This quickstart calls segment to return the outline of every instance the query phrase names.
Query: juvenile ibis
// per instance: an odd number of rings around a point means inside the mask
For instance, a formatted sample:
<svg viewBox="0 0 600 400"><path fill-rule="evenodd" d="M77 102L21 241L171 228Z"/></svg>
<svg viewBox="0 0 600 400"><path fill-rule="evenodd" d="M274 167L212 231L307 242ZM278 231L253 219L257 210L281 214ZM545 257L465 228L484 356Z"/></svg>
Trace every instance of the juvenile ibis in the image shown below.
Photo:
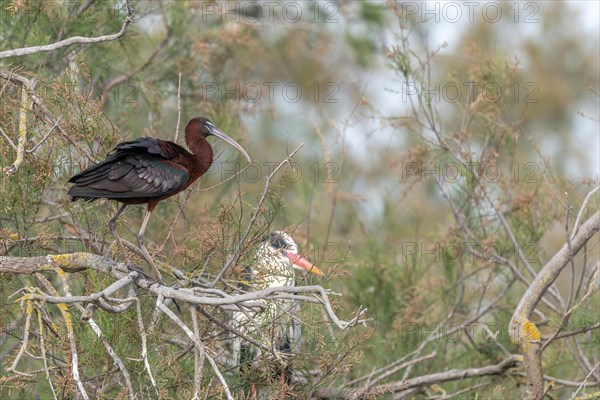
<svg viewBox="0 0 600 400"><path fill-rule="evenodd" d="M151 215L158 203L186 189L209 169L213 161L213 149L206 139L210 136L215 136L227 142L236 148L251 162L250 158L244 149L235 141L213 125L211 121L203 117L197 117L189 121L185 129L185 141L192 153L173 142L150 137L142 137L135 140L118 144L107 156L105 160L88 168L80 173L70 178L69 182L75 184L67 191L73 201L80 199L91 201L102 198L114 200L123 203L109 223L109 227L116 240L120 251L129 264L129 259L116 229L116 222L129 205L147 204L147 210L137 237L137 243L146 261L151 265L158 280L162 282L162 276L144 244L144 233Z"/></svg>
<svg viewBox="0 0 600 400"><path fill-rule="evenodd" d="M305 257L298 253L298 246L291 236L281 230L273 233L259 246L255 264L244 269L243 289L251 291L261 290L274 287L295 287L295 271L305 275L309 274L324 275L317 267ZM301 332L298 320L299 302L289 300L275 300L264 303L265 307L261 311L253 312L244 312L238 311L233 313L233 326L245 334L260 337L260 330L263 329L267 332L271 332L274 327L273 335L269 334L269 342L265 345L281 353L292 353L298 351L300 344ZM251 363L259 358L261 350L237 337L233 340L233 361L241 367ZM283 368L280 373L281 384L290 383L291 373L291 368Z"/></svg>

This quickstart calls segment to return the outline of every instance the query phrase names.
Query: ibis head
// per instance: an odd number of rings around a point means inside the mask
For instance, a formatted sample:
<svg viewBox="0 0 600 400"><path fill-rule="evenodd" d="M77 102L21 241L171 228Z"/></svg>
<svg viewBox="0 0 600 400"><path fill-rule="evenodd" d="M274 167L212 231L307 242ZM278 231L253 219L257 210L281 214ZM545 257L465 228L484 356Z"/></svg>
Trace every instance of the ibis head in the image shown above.
<svg viewBox="0 0 600 400"><path fill-rule="evenodd" d="M233 139L225 133L219 129L208 119L204 117L198 117L189 121L189 122L186 128L186 136L189 128L191 135L199 133L203 134L204 138L206 138L210 136L214 136L228 143L234 147L241 152L248 161L248 162L252 162L250 157L240 144L239 144Z"/></svg>
<svg viewBox="0 0 600 400"><path fill-rule="evenodd" d="M257 253L257 261L251 268L251 280L263 287L288 286L294 286L295 271L305 276L309 274L323 275L323 272L316 267L309 259L298 252L298 246L292 237L288 234L282 231L277 231L270 234L267 238L260 246Z"/></svg>

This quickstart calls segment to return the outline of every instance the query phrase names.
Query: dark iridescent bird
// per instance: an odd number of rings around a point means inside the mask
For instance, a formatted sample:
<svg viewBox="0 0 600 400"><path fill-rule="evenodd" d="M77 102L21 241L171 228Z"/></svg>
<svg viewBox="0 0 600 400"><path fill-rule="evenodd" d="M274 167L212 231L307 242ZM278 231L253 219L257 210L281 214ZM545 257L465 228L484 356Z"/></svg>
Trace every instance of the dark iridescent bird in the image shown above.
<svg viewBox="0 0 600 400"><path fill-rule="evenodd" d="M157 204L161 201L186 189L209 169L213 161L213 149L206 139L210 136L215 136L234 146L251 162L250 158L244 149L235 141L212 124L207 118L198 117L189 121L185 129L185 141L191 153L176 143L150 137L142 137L135 140L118 144L107 156L106 160L92 166L71 178L69 182L75 184L67 191L74 201L81 199L91 201L102 198L115 200L123 204L109 223L110 229L117 242L119 249L129 263L128 257L116 229L116 221L123 213L128 205L147 204L147 211L137 238L138 245L147 262L151 265L157 278L162 282L162 277L144 244L144 233L150 217Z"/></svg>
<svg viewBox="0 0 600 400"><path fill-rule="evenodd" d="M274 232L259 246L254 264L244 269L244 281L243 290L254 291L278 287L295 287L297 272L305 276L309 274L324 275L310 260L298 253L298 246L290 235L282 231ZM265 344L267 348L272 348L281 353L293 354L298 352L300 346L301 332L298 316L300 305L298 301L288 300L259 300L266 306L260 311L233 312L233 326L245 334L254 337ZM244 341L239 337L235 337L233 344L233 362L243 368L259 359L261 353L260 349ZM291 367L284 367L278 373L282 384L291 384ZM252 386L251 391L257 390Z"/></svg>

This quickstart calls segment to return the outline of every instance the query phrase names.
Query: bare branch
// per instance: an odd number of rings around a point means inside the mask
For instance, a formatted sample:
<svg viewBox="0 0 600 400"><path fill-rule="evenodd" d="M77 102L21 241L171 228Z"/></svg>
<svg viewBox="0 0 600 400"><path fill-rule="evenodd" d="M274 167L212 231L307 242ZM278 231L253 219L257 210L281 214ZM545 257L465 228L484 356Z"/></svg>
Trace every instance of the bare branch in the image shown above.
<svg viewBox="0 0 600 400"><path fill-rule="evenodd" d="M175 132L174 137L174 142L177 142L178 138L180 125L181 111L181 79L182 75L179 71L178 77L178 81L177 100L177 120Z"/></svg>
<svg viewBox="0 0 600 400"><path fill-rule="evenodd" d="M395 393L395 399L404 398L404 394L414 389L450 381L461 380L468 378L505 374L508 370L518 365L520 356L513 355L498 364L483 367L460 370L456 369L424 375L414 378L376 386L372 388L365 394L362 389L324 389L318 392L318 396L325 398L339 398L356 400L361 398L379 396L388 393Z"/></svg>
<svg viewBox="0 0 600 400"><path fill-rule="evenodd" d="M75 36L49 45L35 46L23 48L8 50L0 52L0 59L17 56L23 56L43 52L53 51L61 48L75 44L90 44L116 40L123 36L128 26L133 20L133 11L128 0L126 0L127 12L124 22L119 32L114 34L95 37L87 37Z"/></svg>
<svg viewBox="0 0 600 400"><path fill-rule="evenodd" d="M543 375L543 380L547 382L553 382L565 386L574 387L578 387L584 382L580 381L574 381L547 375ZM525 377L527 376L524 372L515 371L510 373L510 375L513 376ZM591 387L600 386L600 382L592 381L585 386Z"/></svg>
<svg viewBox="0 0 600 400"><path fill-rule="evenodd" d="M434 351L427 355L416 358L389 369L365 385L364 389L364 394L357 397L362 397L367 394L372 387L378 382L389 377L406 368L409 366L435 358L438 352Z"/></svg>
<svg viewBox="0 0 600 400"><path fill-rule="evenodd" d="M585 198L580 209L573 227L573 230L571 235L571 239L574 239L573 238L578 231L579 227L579 224L584 211L586 208L588 203L591 198L596 192L600 190L600 186L597 186L589 192L588 193Z"/></svg>
<svg viewBox="0 0 600 400"><path fill-rule="evenodd" d="M194 394L193 399L199 399L200 387L201 389L202 372L205 356L205 347L198 348L196 345L195 348L194 356L195 360L194 366L195 370L194 377ZM200 343L200 335L197 315L196 306L192 306L190 309L191 317L193 325L194 333L194 343Z"/></svg>
<svg viewBox="0 0 600 400"><path fill-rule="evenodd" d="M532 397L536 399L542 399L544 392L541 357L541 334L536 326L529 319L535 307L546 291L573 257L600 229L600 211L596 213L586 221L572 240L572 246L565 244L541 270L529 287L516 308L509 325L509 333L513 342L519 346L525 358L525 363Z"/></svg>
<svg viewBox="0 0 600 400"><path fill-rule="evenodd" d="M571 398L571 399L575 399L580 390L586 386L587 381L598 367L599 367L600 363L597 363L589 373L581 384L573 394Z"/></svg>
<svg viewBox="0 0 600 400"><path fill-rule="evenodd" d="M33 90L34 80L29 81L29 86L21 85L21 102L19 112L19 127L17 149L17 155L15 160L11 166L5 169L5 174L10 177L12 175L17 172L24 159L25 147L27 139L27 111L30 107L30 98L28 92Z"/></svg>
<svg viewBox="0 0 600 400"><path fill-rule="evenodd" d="M68 296L64 297L32 295L32 298L43 300L52 303L65 303L94 302L100 298L107 298L107 293L111 293L134 280L139 287L146 289L157 295L194 304L220 306L239 304L248 307L264 307L262 303L256 300L271 299L297 300L314 303L323 303L333 321L342 329L367 321L356 318L366 311L361 308L355 317L349 321L341 321L335 315L329 301L329 292L319 285L288 287L274 287L249 293L230 295L220 290L211 288L204 289L199 287L189 288L176 288L160 284L149 278L141 275L136 271L130 271L125 263L120 263L108 258L93 254L80 252L67 254L32 257L0 257L0 273L23 275L32 274L37 272L52 271L58 267L67 272L79 272L86 269L94 269L102 273L108 274L120 280L99 293L83 296ZM300 295L299 293L317 294L318 298Z"/></svg>
<svg viewBox="0 0 600 400"><path fill-rule="evenodd" d="M135 298L136 304L136 312L140 334L142 346L141 356L143 360L145 367L151 382L156 391L157 396L159 396L159 393L156 382L153 376L147 355L147 336L144 327L142 315L141 305L138 297Z"/></svg>
<svg viewBox="0 0 600 400"><path fill-rule="evenodd" d="M24 329L23 338L20 349L11 366L7 370L7 371L16 373L20 375L33 376L33 374L29 373L25 373L19 372L16 368L21 358L28 347L31 322L32 310L27 309Z"/></svg>
<svg viewBox="0 0 600 400"><path fill-rule="evenodd" d="M17 147L7 134L4 131L0 126L0 134L2 134L5 139L12 148L16 151L17 149Z"/></svg>
<svg viewBox="0 0 600 400"><path fill-rule="evenodd" d="M553 338L556 340L563 338L574 336L583 333L600 328L600 322L594 324L580 328L570 331L564 332L560 334Z"/></svg>
<svg viewBox="0 0 600 400"><path fill-rule="evenodd" d="M50 136L54 130L58 125L62 119L62 116L60 116L49 130L47 134L32 148L28 150L25 151L28 153L32 153L36 151Z"/></svg>

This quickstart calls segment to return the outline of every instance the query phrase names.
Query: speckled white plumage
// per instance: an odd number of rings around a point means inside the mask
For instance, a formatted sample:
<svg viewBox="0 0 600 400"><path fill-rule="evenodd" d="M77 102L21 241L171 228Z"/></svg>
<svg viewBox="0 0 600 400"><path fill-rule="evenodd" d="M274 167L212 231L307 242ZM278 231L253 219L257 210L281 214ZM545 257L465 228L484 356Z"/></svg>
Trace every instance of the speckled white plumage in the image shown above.
<svg viewBox="0 0 600 400"><path fill-rule="evenodd" d="M260 300L265 306L263 311L234 312L232 318L233 326L245 334L251 336L277 351L293 352L298 349L301 334L300 325L295 318L299 310L298 302L286 300ZM298 254L298 247L292 237L284 232L278 231L270 235L269 239L261 244L256 254L256 261L248 270L250 278L247 286L249 290L254 291L277 287L295 287L295 268L289 257L284 253ZM239 366L243 343L242 338L236 337L233 344L233 357L235 364ZM261 350L252 346L251 355L252 360L258 359L261 354Z"/></svg>

